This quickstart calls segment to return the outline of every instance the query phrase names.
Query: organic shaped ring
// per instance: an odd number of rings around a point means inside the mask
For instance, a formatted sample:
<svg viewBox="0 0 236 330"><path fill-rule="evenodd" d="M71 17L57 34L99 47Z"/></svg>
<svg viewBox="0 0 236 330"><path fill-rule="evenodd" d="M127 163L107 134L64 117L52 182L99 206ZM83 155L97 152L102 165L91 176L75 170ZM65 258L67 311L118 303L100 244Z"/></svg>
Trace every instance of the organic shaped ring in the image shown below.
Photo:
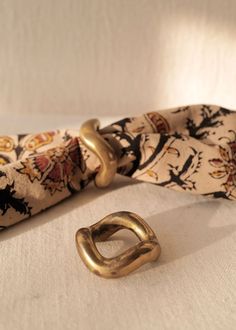
<svg viewBox="0 0 236 330"><path fill-rule="evenodd" d="M160 255L161 249L156 236L152 229L149 226L143 219L134 213L122 211L111 214L107 216L98 222L87 228L82 228L77 231L76 236L76 243L79 254L82 260L89 270L98 275L105 278L117 278L128 274L137 269L144 264L151 261L156 261ZM102 256L95 245L95 242L104 241L117 231L123 229L127 229L132 231L138 238L141 241L118 256L111 258L107 258Z"/></svg>
<svg viewBox="0 0 236 330"><path fill-rule="evenodd" d="M115 152L112 148L110 144L100 135L98 131L100 123L97 119L91 119L82 124L79 132L81 141L83 142L88 149L95 153L101 162L101 166L95 178L95 182L96 186L100 188L108 186L112 181L117 171L117 157Z"/></svg>

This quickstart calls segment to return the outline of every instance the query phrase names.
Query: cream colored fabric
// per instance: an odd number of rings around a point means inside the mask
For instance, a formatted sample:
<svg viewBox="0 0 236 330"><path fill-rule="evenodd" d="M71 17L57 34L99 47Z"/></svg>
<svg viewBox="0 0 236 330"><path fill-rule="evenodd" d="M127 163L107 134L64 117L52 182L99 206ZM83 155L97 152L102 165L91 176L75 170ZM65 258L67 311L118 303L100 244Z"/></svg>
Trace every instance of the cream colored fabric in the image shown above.
<svg viewBox="0 0 236 330"><path fill-rule="evenodd" d="M176 192L146 183L130 183L130 179L125 180L118 176L112 187L102 191L97 189L92 185L81 193L42 213L5 231L0 233L0 330L49 330L53 329L62 330L84 329L109 330L126 330L175 329L179 330L210 329L234 329L236 322L236 207L234 202L214 200L209 202L203 197ZM162 247L162 253L158 262L146 266L130 276L115 280L106 280L96 277L85 268L76 251L74 236L77 229L95 222L109 213L123 209L132 211L141 215L155 231ZM98 246L105 255L113 255L124 250L129 245L133 244L133 237L121 232L113 241ZM19 118L14 124L10 117L2 129L2 133L25 131L34 125ZM78 127L81 123L80 119L73 118L71 123L67 117L60 122L57 118L58 127ZM37 131L52 128L45 118L37 118ZM102 127L111 122L110 118L102 123Z"/></svg>
<svg viewBox="0 0 236 330"><path fill-rule="evenodd" d="M216 105L198 105L179 107L172 109L147 113L136 117L126 117L99 130L100 134L113 148L118 160L117 173L179 191L232 200L236 200L236 112ZM0 135L0 225L2 229L41 212L86 187L89 182L94 179L100 167L100 163L96 153L91 151L82 142L79 135L79 129L55 129L51 131L31 134L5 135Z"/></svg>
<svg viewBox="0 0 236 330"><path fill-rule="evenodd" d="M235 64L236 52L236 0L55 0L0 0L0 38L1 42L0 55L0 113L38 115L42 113L58 116L59 114L82 115L92 114L101 115L124 115L128 112L132 115L158 109L163 109L185 104L206 103L221 104L229 108L236 108L235 90L236 68Z"/></svg>

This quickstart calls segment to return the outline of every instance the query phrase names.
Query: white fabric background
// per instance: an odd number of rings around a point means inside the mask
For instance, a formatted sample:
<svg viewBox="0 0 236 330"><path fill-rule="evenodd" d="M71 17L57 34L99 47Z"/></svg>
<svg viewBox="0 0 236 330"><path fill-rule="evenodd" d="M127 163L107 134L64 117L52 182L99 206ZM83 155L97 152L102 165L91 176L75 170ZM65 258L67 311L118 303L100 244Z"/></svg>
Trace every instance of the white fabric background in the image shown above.
<svg viewBox="0 0 236 330"><path fill-rule="evenodd" d="M0 113L54 113L81 114L88 113L109 114L140 113L150 110L195 103L212 103L221 104L227 107L236 108L235 92L236 70L235 60L236 56L236 2L231 0L58 0L0 0Z"/></svg>
<svg viewBox="0 0 236 330"><path fill-rule="evenodd" d="M235 330L236 321L236 206L234 202L208 200L200 196L196 197L183 193L179 193L145 183L139 183L118 177L109 189L97 190L92 184L79 194L29 220L14 226L0 234L0 330L80 330L113 330L199 329ZM155 231L162 247L162 253L158 262L147 265L129 276L114 280L105 280L94 275L87 270L78 256L75 245L75 232L81 227L90 225L110 213L122 210L129 210L142 216ZM53 118L46 115L27 122L25 117L11 120L10 115L1 129L2 133L22 130L27 131L30 127L42 129L54 126ZM99 244L101 251L107 256L115 255L134 243L134 237L125 232L117 234L111 242ZM76 127L80 125L80 117L61 116L56 118L57 127ZM108 118L103 124L109 123L112 119ZM45 118L49 118L48 123L44 122Z"/></svg>
<svg viewBox="0 0 236 330"><path fill-rule="evenodd" d="M47 211L0 234L0 330L45 330L96 329L100 330L187 329L236 329L236 204L223 201L212 201L175 192L144 183L137 183L117 177L113 185L103 191L95 189L92 185L82 193ZM96 116L102 118L102 123L108 123L124 115L141 113L150 110L203 102L219 104L236 109L235 89L236 83L236 2L232 0L159 0L0 0L0 134L40 130L58 127L79 127L85 117ZM156 232L162 247L162 255L157 263L146 266L128 277L110 281L99 278L89 273L80 260L75 247L74 236L77 229L95 222L107 214L119 210L130 210L143 216ZM134 242L129 234L121 233L112 242L99 246L106 255L114 255Z"/></svg>

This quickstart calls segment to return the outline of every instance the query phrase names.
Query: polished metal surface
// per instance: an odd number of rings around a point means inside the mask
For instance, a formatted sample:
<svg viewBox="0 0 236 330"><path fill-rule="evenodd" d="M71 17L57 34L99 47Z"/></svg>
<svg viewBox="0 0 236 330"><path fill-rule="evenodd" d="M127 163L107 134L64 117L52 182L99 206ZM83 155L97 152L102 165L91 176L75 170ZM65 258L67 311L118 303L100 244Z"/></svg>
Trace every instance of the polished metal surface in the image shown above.
<svg viewBox="0 0 236 330"><path fill-rule="evenodd" d="M76 234L76 243L78 252L82 260L89 270L98 275L105 278L115 278L127 275L141 266L148 262L157 260L161 252L161 249L156 236L152 229L149 226L140 216L130 212L122 211L111 214L89 227L79 229ZM95 243L99 241L105 241L113 234L122 229L127 229L132 231L138 238L141 241L121 254L112 258L107 258L101 255L96 246Z"/></svg>
<svg viewBox="0 0 236 330"><path fill-rule="evenodd" d="M96 119L91 119L82 124L80 131L80 138L87 148L96 154L100 161L101 165L98 173L95 178L95 182L96 186L100 188L108 186L112 181L117 171L117 162L118 164L117 156L115 152L109 143L100 135L98 131L99 127L99 121Z"/></svg>

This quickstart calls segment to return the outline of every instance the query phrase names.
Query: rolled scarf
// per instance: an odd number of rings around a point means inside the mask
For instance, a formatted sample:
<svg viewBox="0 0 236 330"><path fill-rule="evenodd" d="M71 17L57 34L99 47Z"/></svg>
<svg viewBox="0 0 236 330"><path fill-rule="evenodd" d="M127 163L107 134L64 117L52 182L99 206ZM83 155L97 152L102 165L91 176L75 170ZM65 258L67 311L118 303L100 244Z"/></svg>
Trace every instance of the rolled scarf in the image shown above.
<svg viewBox="0 0 236 330"><path fill-rule="evenodd" d="M232 200L236 200L236 112L218 106L204 105L193 105L155 112L150 112L138 117L131 117L120 120L98 131L115 150L119 159L117 173L178 191ZM4 228L21 221L61 201L72 194L81 190L96 176L100 166L99 160L95 154L86 148L80 139L79 130L61 129L37 134L24 134L5 136L0 136L0 227Z"/></svg>

